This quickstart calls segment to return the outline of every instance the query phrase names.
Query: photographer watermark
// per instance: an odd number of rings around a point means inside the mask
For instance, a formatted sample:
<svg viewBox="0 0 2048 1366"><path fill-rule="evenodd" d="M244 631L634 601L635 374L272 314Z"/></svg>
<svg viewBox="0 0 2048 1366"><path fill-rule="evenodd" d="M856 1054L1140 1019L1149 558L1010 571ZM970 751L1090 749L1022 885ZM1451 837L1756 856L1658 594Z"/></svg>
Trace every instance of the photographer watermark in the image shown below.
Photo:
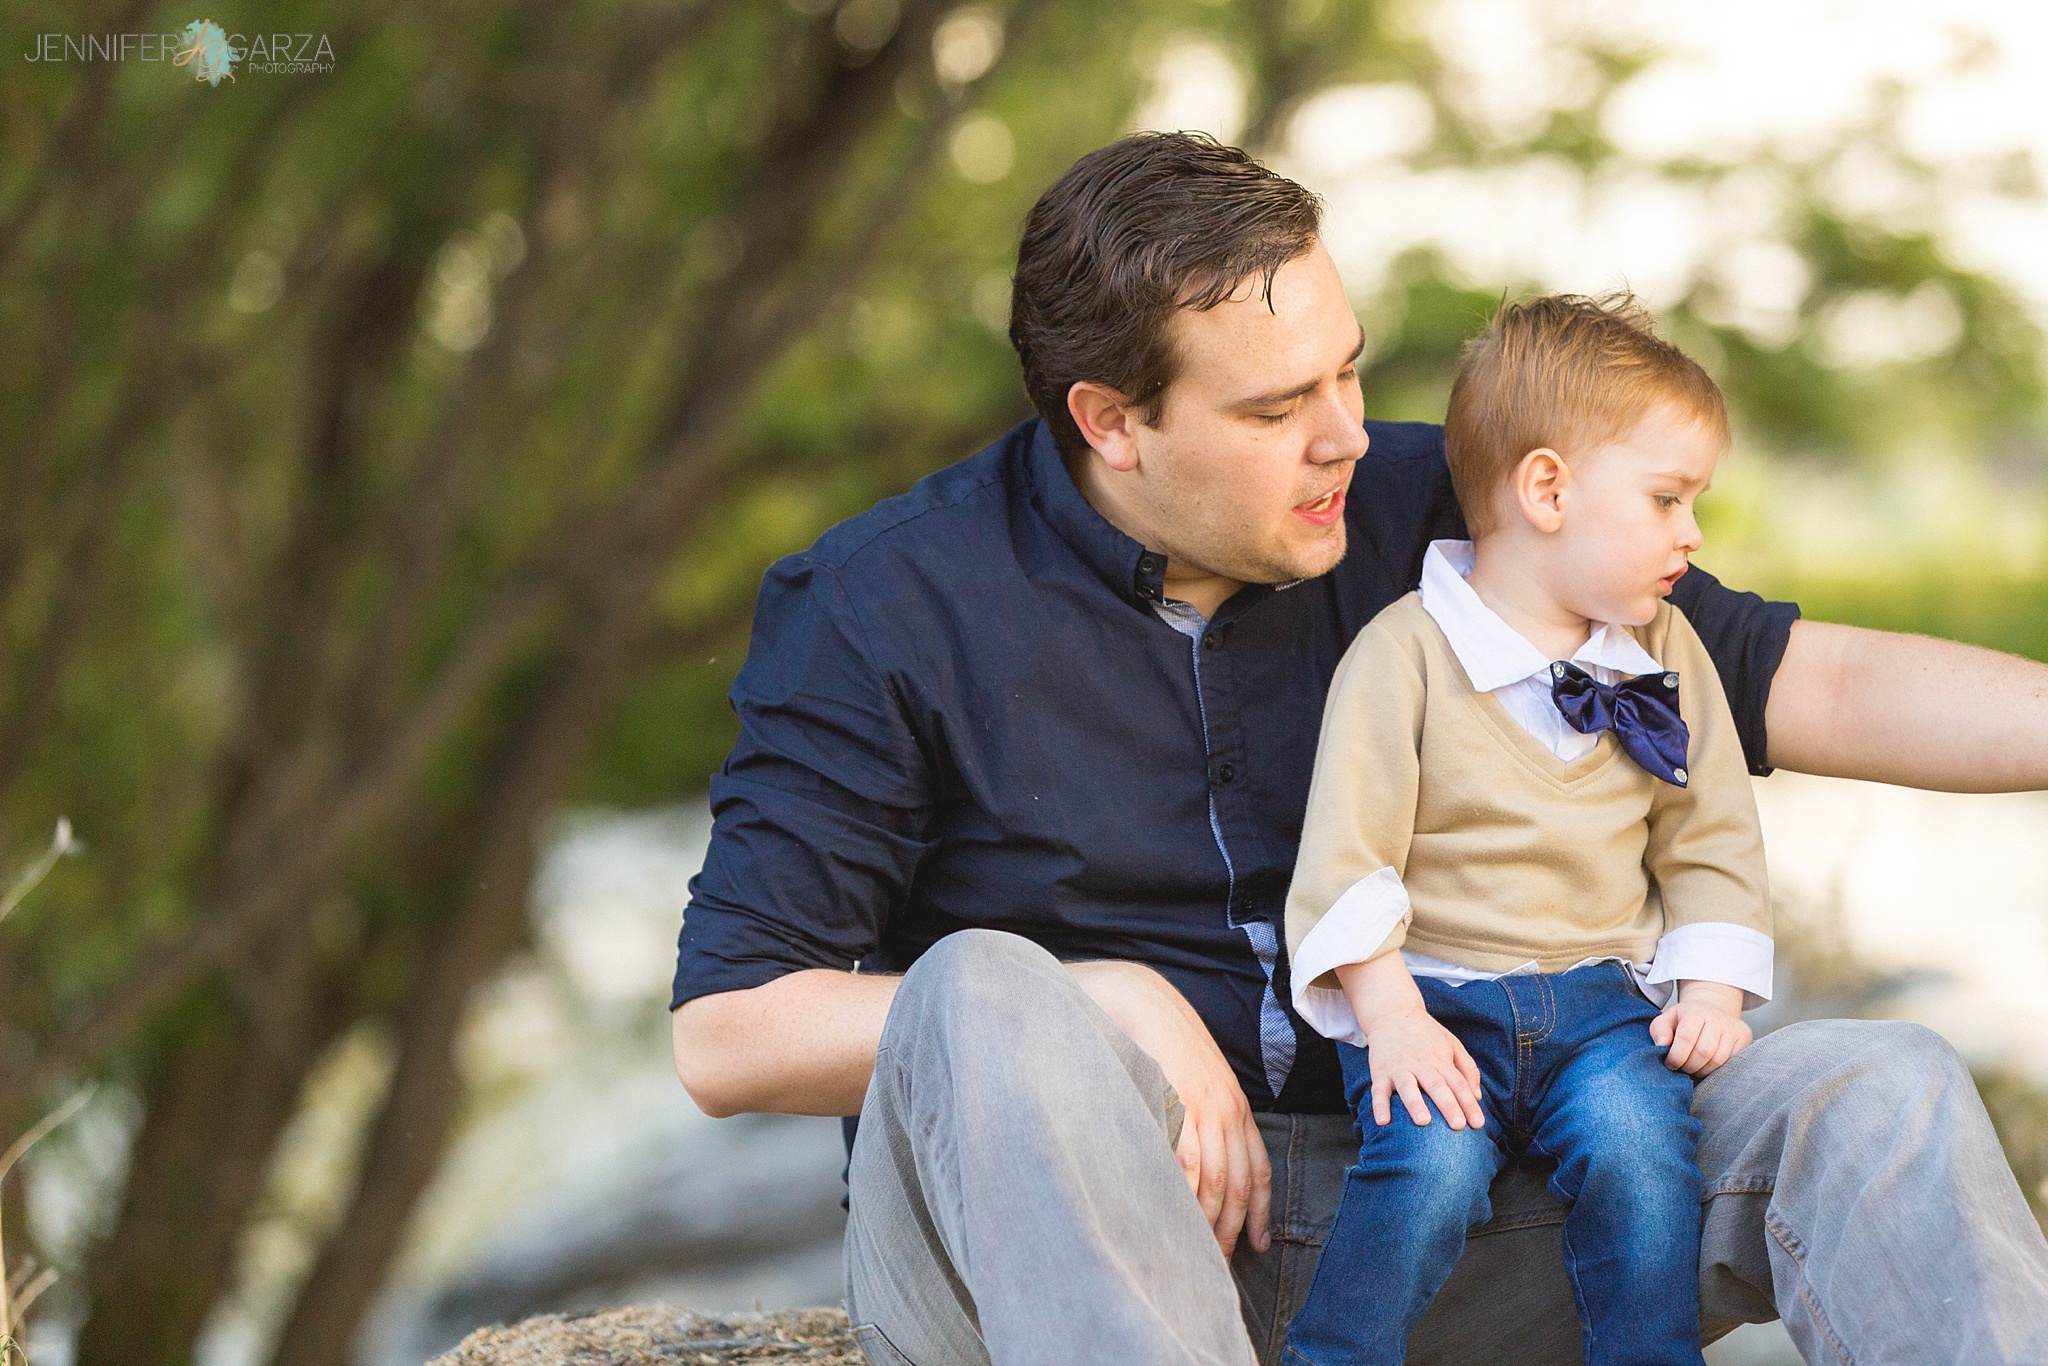
<svg viewBox="0 0 2048 1366"><path fill-rule="evenodd" d="M166 62L189 71L193 80L216 86L235 79L237 71L264 75L325 74L334 71L335 55L329 36L323 33L229 33L217 23L209 19L189 23L181 33L34 34L23 61L45 64L122 61Z"/></svg>

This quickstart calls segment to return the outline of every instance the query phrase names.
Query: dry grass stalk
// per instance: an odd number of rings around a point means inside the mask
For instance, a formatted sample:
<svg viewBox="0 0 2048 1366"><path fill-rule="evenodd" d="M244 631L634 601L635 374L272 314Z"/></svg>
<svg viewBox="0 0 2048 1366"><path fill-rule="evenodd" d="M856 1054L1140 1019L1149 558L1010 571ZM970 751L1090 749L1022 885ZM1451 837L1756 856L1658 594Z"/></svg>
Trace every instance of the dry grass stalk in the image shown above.
<svg viewBox="0 0 2048 1366"><path fill-rule="evenodd" d="M59 817L50 847L18 876L4 896L0 896L0 923L4 921L41 881L60 859L75 852L80 848L68 819Z"/></svg>
<svg viewBox="0 0 2048 1366"><path fill-rule="evenodd" d="M26 1258L20 1269L9 1272L5 1245L4 1204L0 1204L0 1366L27 1366L27 1359L17 1335L25 1315L38 1298L57 1280L55 1267L38 1269L33 1258ZM50 847L18 876L0 900L0 921L4 921L61 859L79 848L68 819L59 818ZM89 1100L94 1088L88 1086L23 1134L0 1157L0 1186L34 1145L75 1114Z"/></svg>
<svg viewBox="0 0 2048 1366"><path fill-rule="evenodd" d="M31 1257L17 1273L7 1274L4 1219L0 1217L0 1366L28 1365L16 1335L29 1308L57 1278L56 1268L45 1268L38 1274ZM0 1185L4 1182L27 1152L39 1141L78 1112L90 1098L95 1088L88 1085L16 1140L0 1159Z"/></svg>
<svg viewBox="0 0 2048 1366"><path fill-rule="evenodd" d="M865 1366L866 1361L849 1328L844 1312L835 1307L713 1317L665 1306L638 1307L541 1316L512 1326L481 1328L428 1366L740 1366Z"/></svg>

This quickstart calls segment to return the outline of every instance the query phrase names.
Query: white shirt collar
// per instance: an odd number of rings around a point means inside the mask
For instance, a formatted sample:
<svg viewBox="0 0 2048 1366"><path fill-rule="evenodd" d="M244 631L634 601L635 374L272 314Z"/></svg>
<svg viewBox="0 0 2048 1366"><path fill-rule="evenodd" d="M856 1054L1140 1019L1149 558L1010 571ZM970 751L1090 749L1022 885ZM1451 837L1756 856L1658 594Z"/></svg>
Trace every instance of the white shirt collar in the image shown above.
<svg viewBox="0 0 2048 1366"><path fill-rule="evenodd" d="M1471 541L1437 540L1429 545L1422 567L1420 593L1423 607L1441 628L1476 691L1489 692L1548 672L1551 661L1484 603L1466 580L1475 563ZM1661 665L1644 649L1627 626L1596 622L1588 639L1569 661L1584 666L1598 666L1631 676L1661 671Z"/></svg>

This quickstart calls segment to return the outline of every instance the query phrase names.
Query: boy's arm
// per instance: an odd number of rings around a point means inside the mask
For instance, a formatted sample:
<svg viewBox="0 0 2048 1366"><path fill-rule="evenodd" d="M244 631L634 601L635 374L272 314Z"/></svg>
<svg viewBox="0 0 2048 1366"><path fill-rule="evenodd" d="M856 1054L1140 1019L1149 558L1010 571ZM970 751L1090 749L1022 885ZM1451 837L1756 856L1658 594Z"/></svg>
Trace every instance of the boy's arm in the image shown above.
<svg viewBox="0 0 2048 1366"><path fill-rule="evenodd" d="M1644 858L1645 870L1661 897L1664 927L1646 982L1653 987L1669 983L1718 985L1722 991L1695 991L1689 986L1675 989L1679 1001L1728 999L1736 1010L1768 1000L1772 990L1772 921L1760 826L1739 736L1712 660L1682 612L1672 607L1651 633L1650 651L1680 676L1680 706L1689 731L1687 787L1656 782Z"/></svg>
<svg viewBox="0 0 2048 1366"><path fill-rule="evenodd" d="M1410 913L1401 877L1412 838L1419 783L1419 744L1425 693L1420 662L1378 618L1359 634L1337 668L1326 703L1298 855L1288 893L1285 918L1294 1005L1306 1022L1325 1036L1363 1046L1366 1040L1334 970L1393 953L1403 941Z"/></svg>
<svg viewBox="0 0 2048 1366"><path fill-rule="evenodd" d="M2048 665L1956 642L1818 622L1796 622L1771 686L1766 713L1770 764L1798 771L1946 791L1985 792L2048 789Z"/></svg>
<svg viewBox="0 0 2048 1366"><path fill-rule="evenodd" d="M1480 1094L1481 1078L1475 1062L1460 1040L1432 1017L1399 952L1387 952L1368 961L1346 964L1334 969L1369 1047L1372 1112L1378 1126L1392 1122L1391 1098L1398 1094L1412 1121L1420 1127L1432 1121L1424 1096L1434 1102L1452 1130L1485 1126Z"/></svg>

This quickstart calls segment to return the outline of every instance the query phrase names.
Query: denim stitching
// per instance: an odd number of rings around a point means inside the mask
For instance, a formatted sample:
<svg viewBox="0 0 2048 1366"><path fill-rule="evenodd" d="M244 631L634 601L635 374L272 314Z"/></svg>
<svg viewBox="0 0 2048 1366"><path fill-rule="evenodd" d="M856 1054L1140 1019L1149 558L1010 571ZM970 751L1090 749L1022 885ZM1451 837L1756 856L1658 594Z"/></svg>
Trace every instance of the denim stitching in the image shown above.
<svg viewBox="0 0 2048 1366"><path fill-rule="evenodd" d="M863 1333L872 1333L896 1358L907 1366L917 1366L913 1361L896 1346L877 1323L853 1325L853 1331L858 1343ZM867 1352L865 1343L860 1343L863 1356L873 1361L872 1356Z"/></svg>
<svg viewBox="0 0 2048 1366"><path fill-rule="evenodd" d="M1509 1112L1503 1119L1509 1129L1517 1129L1526 1109L1525 1100L1526 1081L1530 1060L1529 1033L1522 1028L1522 1017L1515 993L1502 978L1494 981L1506 1002L1513 1022L1515 1042L1515 1072L1510 1098Z"/></svg>
<svg viewBox="0 0 2048 1366"><path fill-rule="evenodd" d="M1799 1297L1835 1358L1843 1366L1853 1366L1853 1357L1838 1337L1814 1297L1806 1276L1803 1242L1770 1211L1765 1212L1766 1229L1792 1259L1800 1272Z"/></svg>
<svg viewBox="0 0 2048 1366"><path fill-rule="evenodd" d="M1290 1263L1293 1259L1288 1250L1288 1244L1282 1244L1277 1237L1270 1254L1277 1257L1276 1290L1266 1344L1260 1358L1270 1357L1276 1347L1284 1345L1284 1320L1288 1296ZM1299 1227L1299 1175L1302 1165L1298 1155L1302 1126L1298 1116L1289 1115L1288 1120L1288 1139L1285 1151L1287 1190L1285 1225L1290 1233Z"/></svg>

